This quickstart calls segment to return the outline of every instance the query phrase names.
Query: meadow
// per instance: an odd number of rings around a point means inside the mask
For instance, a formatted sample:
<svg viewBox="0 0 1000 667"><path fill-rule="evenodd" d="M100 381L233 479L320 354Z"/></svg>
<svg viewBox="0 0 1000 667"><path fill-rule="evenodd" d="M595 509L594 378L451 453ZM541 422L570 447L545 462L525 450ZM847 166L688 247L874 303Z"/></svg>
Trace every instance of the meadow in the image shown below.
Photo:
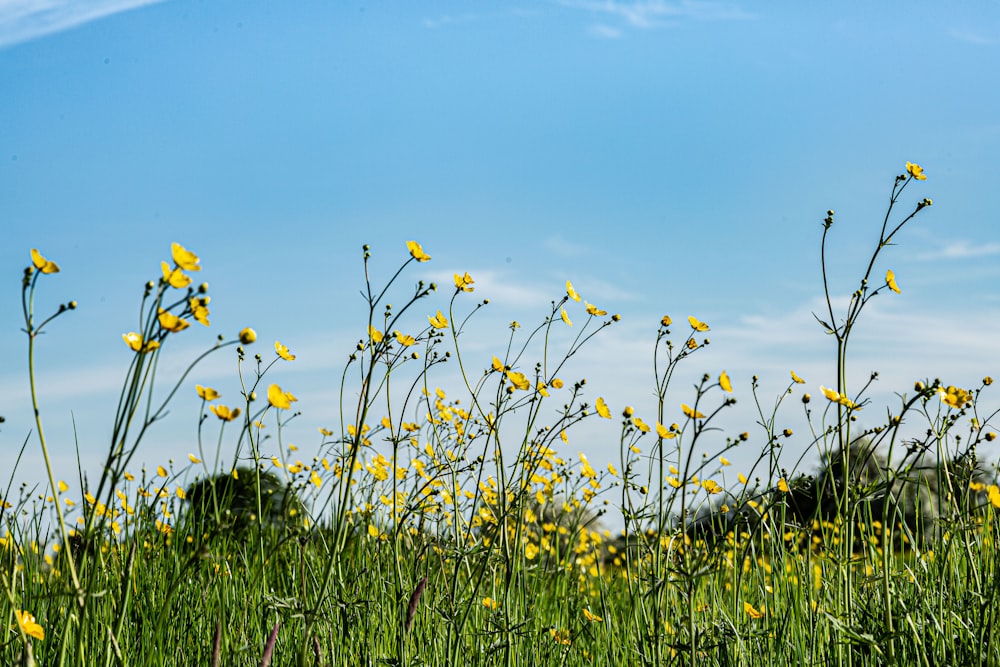
<svg viewBox="0 0 1000 667"><path fill-rule="evenodd" d="M0 614L6 620L0 662L13 665L887 665L1000 664L1000 648L993 632L1000 609L1000 553L997 549L1000 487L979 449L995 439L996 409L984 407L992 379L964 389L931 377L902 388L894 405L874 405L868 395L874 377L848 377L847 361L852 330L872 298L905 298L885 260L909 224L933 203L915 192L925 179L921 166L910 163L892 182L890 202L845 311L826 277L826 240L837 228L833 210L820 223L826 311L816 315L829 340L838 384L811 395L793 370L784 393L772 400L753 395L760 418L756 432L728 433L717 424L736 399L726 371L708 368L695 388L673 386L676 368L697 363L711 325L692 316L662 316L654 339L655 414L610 406L571 359L620 318L581 298L570 282L539 324L512 322L487 360L464 353L463 332L484 305L471 274L455 275L453 285L405 284L408 267L432 258L413 240L397 271L386 279L371 277L368 246L363 251L367 323L339 379L339 425L317 428L323 442L314 455L282 442L282 425L298 416L294 391L268 378L275 365L296 363L295 353L279 341L266 346L250 328L220 338L178 377L160 377L158 356L190 327L208 326L211 303L197 254L177 243L141 296L141 326L122 335L131 360L117 406L108 406L113 429L103 468L89 482L56 479L35 384L35 343L44 331L53 345L76 308L74 301L35 311L50 281L60 279L58 263L34 248L22 278L23 318L37 428L25 447L40 447L48 470L38 495L6 485L0 517ZM143 440L178 392L196 392L202 402L198 440L184 464L150 461ZM594 418L621 424L615 460L599 470L569 446L575 427ZM810 425L809 450L823 464L820 473L786 468L778 453L793 433L778 426L782 410L802 410ZM215 389L197 383L198 363L212 354L237 354L242 396L225 404ZM737 446L759 452L752 468L735 471L728 457ZM446 289L451 295L447 311L424 312L425 298ZM445 363L462 378L456 386L438 386L438 371Z"/></svg>

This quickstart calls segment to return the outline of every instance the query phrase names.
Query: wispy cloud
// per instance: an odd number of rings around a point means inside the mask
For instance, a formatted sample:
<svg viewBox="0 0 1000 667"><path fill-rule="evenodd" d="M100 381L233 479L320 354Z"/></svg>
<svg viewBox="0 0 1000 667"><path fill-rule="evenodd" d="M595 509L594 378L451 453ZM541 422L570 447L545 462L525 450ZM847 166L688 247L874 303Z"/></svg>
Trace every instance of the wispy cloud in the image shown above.
<svg viewBox="0 0 1000 667"><path fill-rule="evenodd" d="M754 18L754 15L733 3L692 0L671 1L667 0L556 0L558 4L564 7L589 13L603 19L589 28L589 33L602 38L612 38L620 36L624 28L649 29L665 27L683 20L722 21L745 20ZM608 20L619 23L621 27L609 24Z"/></svg>
<svg viewBox="0 0 1000 667"><path fill-rule="evenodd" d="M972 257L979 257L1000 254L1000 243L993 243L979 244L964 240L960 240L955 242L949 243L937 250L920 254L916 257L921 260L948 259L960 259Z"/></svg>
<svg viewBox="0 0 1000 667"><path fill-rule="evenodd" d="M455 25L466 24L501 18L529 18L535 16L538 12L522 9L512 9L508 11L487 13L471 12L459 14L445 14L434 17L426 17L421 21L424 27L430 29L437 29Z"/></svg>
<svg viewBox="0 0 1000 667"><path fill-rule="evenodd" d="M161 2L163 0L0 0L0 49L50 34L71 29L89 22L118 13Z"/></svg>
<svg viewBox="0 0 1000 667"><path fill-rule="evenodd" d="M978 30L965 27L961 28L953 28L949 30L947 34L952 38L958 41L970 44L982 46L989 46L997 44L998 40L994 32L988 33Z"/></svg>

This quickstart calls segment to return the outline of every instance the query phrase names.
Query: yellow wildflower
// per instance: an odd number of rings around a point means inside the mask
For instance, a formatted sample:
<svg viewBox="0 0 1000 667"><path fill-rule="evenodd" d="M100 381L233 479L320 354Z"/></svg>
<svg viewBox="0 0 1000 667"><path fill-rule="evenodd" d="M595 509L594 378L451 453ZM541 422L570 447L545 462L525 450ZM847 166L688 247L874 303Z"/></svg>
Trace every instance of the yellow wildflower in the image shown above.
<svg viewBox="0 0 1000 667"><path fill-rule="evenodd" d="M428 317L429 322L432 327L438 329L443 329L447 328L448 324L448 320L442 313L439 309L435 317Z"/></svg>
<svg viewBox="0 0 1000 667"><path fill-rule="evenodd" d="M464 292L473 292L475 288L471 286L475 282L468 272L465 272L464 275L454 274L454 283L457 289Z"/></svg>
<svg viewBox="0 0 1000 667"><path fill-rule="evenodd" d="M705 332L710 330L709 325L705 323L700 321L696 318L690 315L688 318L689 323L693 330L700 332Z"/></svg>
<svg viewBox="0 0 1000 667"><path fill-rule="evenodd" d="M290 353L289 349L278 341L275 341L275 350L279 357L287 361L292 361L296 359L296 357L294 354Z"/></svg>
<svg viewBox="0 0 1000 667"><path fill-rule="evenodd" d="M886 284L889 288L889 289L898 294L902 292L901 291L898 286L895 279L894 272L891 270L887 270L886 277Z"/></svg>
<svg viewBox="0 0 1000 667"><path fill-rule="evenodd" d="M576 292L569 280L566 280L566 291L569 298L578 303L581 299L580 295Z"/></svg>
<svg viewBox="0 0 1000 667"><path fill-rule="evenodd" d="M602 397L598 397L595 404L596 409L599 415L603 418L607 419L611 419L611 413L606 403Z"/></svg>
<svg viewBox="0 0 1000 667"><path fill-rule="evenodd" d="M926 177L923 172L924 170L920 165L906 161L906 170L909 175L916 180L926 180Z"/></svg>
<svg viewBox="0 0 1000 667"><path fill-rule="evenodd" d="M411 256L419 262L424 262L428 261L432 258L425 253L421 246L418 242L411 240L406 243L407 248Z"/></svg>
<svg viewBox="0 0 1000 667"><path fill-rule="evenodd" d="M257 338L256 331L248 326L240 331L238 336L241 344L247 345L255 342Z"/></svg>
<svg viewBox="0 0 1000 667"><path fill-rule="evenodd" d="M199 259L196 254L186 249L178 243L172 243L171 246L172 257L175 263L178 267L187 271L200 271Z"/></svg>
<svg viewBox="0 0 1000 667"><path fill-rule="evenodd" d="M220 398L220 393L210 387L204 387L196 383L196 392L199 397L206 401L212 401Z"/></svg>
<svg viewBox="0 0 1000 667"><path fill-rule="evenodd" d="M290 409L291 403L298 400L295 396L288 392L283 391L279 385L275 384L271 384L268 388L268 400L271 405L278 409Z"/></svg>
<svg viewBox="0 0 1000 667"><path fill-rule="evenodd" d="M50 274L59 272L60 270L59 266L55 263L43 257L37 249L31 248L32 265L43 274Z"/></svg>
<svg viewBox="0 0 1000 667"><path fill-rule="evenodd" d="M725 371L722 372L719 378L719 384L722 389L726 392L730 393L733 391L732 386L730 379Z"/></svg>
<svg viewBox="0 0 1000 667"><path fill-rule="evenodd" d="M44 629L36 621L35 617L29 612L22 610L14 610L16 620L19 626L24 633L39 640L44 640Z"/></svg>
<svg viewBox="0 0 1000 667"><path fill-rule="evenodd" d="M560 317L568 326L572 327L572 322L569 317L565 309L566 308L560 308Z"/></svg>

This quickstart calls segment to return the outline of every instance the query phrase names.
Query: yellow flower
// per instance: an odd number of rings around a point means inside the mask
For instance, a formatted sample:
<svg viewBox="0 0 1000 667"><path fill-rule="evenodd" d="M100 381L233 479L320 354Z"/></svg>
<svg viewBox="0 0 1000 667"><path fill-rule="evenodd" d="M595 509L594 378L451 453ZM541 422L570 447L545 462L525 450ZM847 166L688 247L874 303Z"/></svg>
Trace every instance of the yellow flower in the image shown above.
<svg viewBox="0 0 1000 667"><path fill-rule="evenodd" d="M716 481L712 480L703 480L702 483L702 487L710 494L715 494L719 493L723 490L721 486Z"/></svg>
<svg viewBox="0 0 1000 667"><path fill-rule="evenodd" d="M682 404L682 410L685 415L691 419L704 419L705 415L699 411L696 410L685 404Z"/></svg>
<svg viewBox="0 0 1000 667"><path fill-rule="evenodd" d="M214 405L209 408L220 420L231 422L241 414L241 409L237 407L230 409L229 407L222 405Z"/></svg>
<svg viewBox="0 0 1000 667"><path fill-rule="evenodd" d="M196 384L196 391L198 396L206 401L212 401L220 398L220 394L212 388L203 386Z"/></svg>
<svg viewBox="0 0 1000 667"><path fill-rule="evenodd" d="M549 633L553 638L556 643L567 646L572 645L572 640L568 629L557 630L556 628L550 628Z"/></svg>
<svg viewBox="0 0 1000 667"><path fill-rule="evenodd" d="M19 626L24 633L39 640L44 640L44 629L36 621L35 617L29 612L21 610L13 610Z"/></svg>
<svg viewBox="0 0 1000 667"><path fill-rule="evenodd" d="M182 500L186 500L186 492L183 488L183 487L178 486L175 492L175 493L178 498Z"/></svg>
<svg viewBox="0 0 1000 667"><path fill-rule="evenodd" d="M56 263L49 260L42 256L37 249L32 248L31 253L32 263L35 268L44 274L56 273L60 271L59 267Z"/></svg>
<svg viewBox="0 0 1000 667"><path fill-rule="evenodd" d="M500 372L504 372L505 368L504 364L494 355L492 358L492 367L495 371Z"/></svg>
<svg viewBox="0 0 1000 667"><path fill-rule="evenodd" d="M719 461L722 466L728 466L732 463L726 457L722 456L721 455Z"/></svg>
<svg viewBox="0 0 1000 667"><path fill-rule="evenodd" d="M661 325L664 327L669 327L672 323L672 318L668 315L664 315L661 319Z"/></svg>
<svg viewBox="0 0 1000 667"><path fill-rule="evenodd" d="M688 349L693 350L697 348L698 344L696 340L692 337L687 340L685 344Z"/></svg>
<svg viewBox="0 0 1000 667"><path fill-rule="evenodd" d="M192 279L188 276L179 268L172 268L165 262L161 262L161 266L163 275L163 281L172 287L181 289L191 285Z"/></svg>
<svg viewBox="0 0 1000 667"><path fill-rule="evenodd" d="M256 341L257 337L255 330L249 327L246 327L239 332L239 339L241 344L248 345L253 343Z"/></svg>
<svg viewBox="0 0 1000 667"><path fill-rule="evenodd" d="M199 259L196 254L186 249L178 243L172 243L171 246L172 257L175 263L178 267L187 271L200 271Z"/></svg>
<svg viewBox="0 0 1000 667"><path fill-rule="evenodd" d="M407 248L413 258L420 262L424 262L428 261L432 258L424 252L420 244L411 240L406 243Z"/></svg>
<svg viewBox="0 0 1000 667"><path fill-rule="evenodd" d="M726 392L732 393L732 385L730 379L724 370L719 377L719 383L721 388Z"/></svg>
<svg viewBox="0 0 1000 667"><path fill-rule="evenodd" d="M996 485L990 485L987 489L988 498L992 506L997 509L1000 509L1000 488Z"/></svg>
<svg viewBox="0 0 1000 667"><path fill-rule="evenodd" d="M607 419L611 419L611 413L606 403L602 397L599 397L596 399L595 406L598 414L603 418Z"/></svg>
<svg viewBox="0 0 1000 667"><path fill-rule="evenodd" d="M763 617L764 613L755 609L753 605L749 602L744 602L744 610L751 618L755 619L759 619Z"/></svg>
<svg viewBox="0 0 1000 667"><path fill-rule="evenodd" d="M499 608L499 603L491 597L486 597L481 600L483 606L491 610L495 610Z"/></svg>
<svg viewBox="0 0 1000 667"><path fill-rule="evenodd" d="M668 429L669 428L658 422L656 424L656 431L658 436L663 439L672 439L676 437L676 434Z"/></svg>
<svg viewBox="0 0 1000 667"><path fill-rule="evenodd" d="M369 336L372 342L376 344L380 343L383 339L383 333L377 329L373 326L369 325L368 330Z"/></svg>
<svg viewBox="0 0 1000 667"><path fill-rule="evenodd" d="M602 617L593 614L589 609L585 608L581 611L583 616L588 622L595 623L599 623L603 621Z"/></svg>
<svg viewBox="0 0 1000 667"><path fill-rule="evenodd" d="M700 332L705 332L710 330L709 325L705 323L700 321L693 316L689 316L688 319L689 323L693 330Z"/></svg>
<svg viewBox="0 0 1000 667"><path fill-rule="evenodd" d="M66 482L61 480L58 482L58 486L59 492L64 493L68 490L69 486L65 483Z"/></svg>
<svg viewBox="0 0 1000 667"><path fill-rule="evenodd" d="M206 296L192 297L189 301L189 307L195 320L205 326L210 326L208 305L210 298Z"/></svg>
<svg viewBox="0 0 1000 667"><path fill-rule="evenodd" d="M428 317L429 322L432 327L438 329L443 329L447 328L448 324L448 320L442 313L439 309L435 317Z"/></svg>
<svg viewBox="0 0 1000 667"><path fill-rule="evenodd" d="M525 545L525 558L528 560L532 560L538 555L539 549L537 545L533 543L529 543Z"/></svg>
<svg viewBox="0 0 1000 667"><path fill-rule="evenodd" d="M161 465L157 467L157 473L160 477L164 477L164 478L168 476L168 473L166 469Z"/></svg>
<svg viewBox="0 0 1000 667"><path fill-rule="evenodd" d="M923 172L924 170L920 165L906 161L906 170L909 175L916 180L926 180L926 177Z"/></svg>
<svg viewBox="0 0 1000 667"><path fill-rule="evenodd" d="M160 346L159 342L154 340L152 341L143 342L142 336L135 332L131 332L122 335L123 339L130 349L136 352L144 353L154 350Z"/></svg>
<svg viewBox="0 0 1000 667"><path fill-rule="evenodd" d="M536 391L541 395L545 397L549 397L550 395L544 383L538 380L536 387Z"/></svg>
<svg viewBox="0 0 1000 667"><path fill-rule="evenodd" d="M507 373L507 377L516 388L522 390L528 390L530 386L530 383L524 373L509 371Z"/></svg>
<svg viewBox="0 0 1000 667"><path fill-rule="evenodd" d="M841 394L834 390L820 386L821 391L829 401L843 405L851 409L857 408L856 404L848 398L846 394Z"/></svg>
<svg viewBox="0 0 1000 667"><path fill-rule="evenodd" d="M650 428L641 418L637 417L633 417L633 423L637 429L644 433L650 432Z"/></svg>
<svg viewBox="0 0 1000 667"><path fill-rule="evenodd" d="M778 480L777 486L780 491L784 493L789 493L789 487L784 477Z"/></svg>
<svg viewBox="0 0 1000 667"><path fill-rule="evenodd" d="M804 380L796 374L794 370L792 370L791 373L791 377L794 382L798 384L804 384L806 380Z"/></svg>
<svg viewBox="0 0 1000 667"><path fill-rule="evenodd" d="M593 316L602 316L607 315L607 310L598 309L595 305L585 302L586 310L587 313Z"/></svg>
<svg viewBox="0 0 1000 667"><path fill-rule="evenodd" d="M886 274L886 283L890 290L898 294L901 292L896 282L893 270L888 270Z"/></svg>
<svg viewBox="0 0 1000 667"><path fill-rule="evenodd" d="M960 409L971 400L971 393L959 388L952 386L948 386L947 389L939 386L938 391L941 401L950 407L956 409Z"/></svg>
<svg viewBox="0 0 1000 667"><path fill-rule="evenodd" d="M569 280L566 280L566 289L568 297L574 301L578 303L581 299L580 295L576 292Z"/></svg>
<svg viewBox="0 0 1000 667"><path fill-rule="evenodd" d="M175 333L183 330L189 327L189 323L170 312L162 308L158 308L158 320L160 325L164 330Z"/></svg>
<svg viewBox="0 0 1000 667"><path fill-rule="evenodd" d="M475 288L471 286L475 282L467 271L464 275L454 274L454 283L457 289L464 292L473 292Z"/></svg>
<svg viewBox="0 0 1000 667"><path fill-rule="evenodd" d="M197 464L201 463L201 460L192 453L189 453L188 457L192 464Z"/></svg>
<svg viewBox="0 0 1000 667"><path fill-rule="evenodd" d="M569 317L565 309L566 308L560 308L560 317L568 326L572 327L572 322Z"/></svg>
<svg viewBox="0 0 1000 667"><path fill-rule="evenodd" d="M564 386L564 382L559 378L553 378L549 385L556 389L560 389Z"/></svg>
<svg viewBox="0 0 1000 667"><path fill-rule="evenodd" d="M310 478L310 482L314 484L316 488L320 488L322 484L322 478L318 474L316 470L312 470Z"/></svg>
<svg viewBox="0 0 1000 667"><path fill-rule="evenodd" d="M287 361L292 361L296 359L295 355L290 353L288 348L284 345L277 341L275 343L275 350L279 357Z"/></svg>
<svg viewBox="0 0 1000 667"><path fill-rule="evenodd" d="M416 339L411 336L403 334L398 331L394 331L394 335L396 339L399 343L405 347L413 346L416 342Z"/></svg>
<svg viewBox="0 0 1000 667"><path fill-rule="evenodd" d="M275 384L271 384L268 388L268 400L271 405L278 409L290 409L291 403L298 400L295 396L288 392L283 391L279 385Z"/></svg>

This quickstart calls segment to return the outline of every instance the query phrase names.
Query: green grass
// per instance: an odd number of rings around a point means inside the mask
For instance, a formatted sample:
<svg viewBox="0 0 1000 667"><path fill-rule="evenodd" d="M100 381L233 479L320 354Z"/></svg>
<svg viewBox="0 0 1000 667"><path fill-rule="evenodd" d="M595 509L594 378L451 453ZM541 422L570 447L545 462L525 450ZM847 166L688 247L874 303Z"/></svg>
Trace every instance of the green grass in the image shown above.
<svg viewBox="0 0 1000 667"><path fill-rule="evenodd" d="M312 455L282 443L281 428L294 414L295 394L265 379L275 364L295 363L292 351L278 344L273 359L246 356L256 337L250 328L206 351L179 378L157 378L158 354L189 326L207 320L207 289L189 284L200 260L178 245L164 278L146 285L141 330L124 338L133 355L100 480L83 490L54 478L40 412L36 430L48 473L41 495L25 490L4 500L0 568L5 586L0 611L8 619L0 663L55 665L575 665L1000 664L1000 648L992 637L998 608L998 487L984 476L976 447L995 438L979 398L992 379L973 391L922 382L890 406L871 406L866 385L846 377L849 333L870 297L896 290L895 276L873 277L880 255L905 225L931 203L923 199L899 222L891 223L900 196L922 173L910 164L896 180L877 246L845 313L835 313L824 269L829 312L820 317L836 345L838 386L813 399L799 392L797 380L767 409L753 390L764 436L720 431L716 424L735 401L727 374L707 374L690 395L680 396L670 386L675 369L704 347L707 325L691 317L685 326L663 317L655 339L656 414L621 410L619 456L606 471L560 453L582 420L617 418L584 381L570 381L572 355L619 319L581 300L572 286L532 330L514 324L490 361L464 355L461 334L480 308L471 275L457 276L447 312L419 314L420 303L438 288L420 283L408 294L396 284L410 262L430 260L419 245L409 242L410 259L377 289L369 277L369 249L364 255L369 317L359 328L367 331L340 377L341 420ZM198 387L203 416L190 465L137 469L143 438L178 391L190 391L198 361L233 346L240 361L241 406L222 406L210 388ZM776 454L791 433L775 427L794 397L810 422L812 451L826 461L826 473L812 479L784 469ZM35 339L76 307L60 305L49 318L35 316L35 293L59 268L34 250L22 284L33 401ZM736 447L760 447L757 463L735 487L722 484L727 452ZM460 386L442 390L433 380L443 363L460 370ZM857 411L885 423L859 428ZM824 262L833 216L823 224Z"/></svg>

